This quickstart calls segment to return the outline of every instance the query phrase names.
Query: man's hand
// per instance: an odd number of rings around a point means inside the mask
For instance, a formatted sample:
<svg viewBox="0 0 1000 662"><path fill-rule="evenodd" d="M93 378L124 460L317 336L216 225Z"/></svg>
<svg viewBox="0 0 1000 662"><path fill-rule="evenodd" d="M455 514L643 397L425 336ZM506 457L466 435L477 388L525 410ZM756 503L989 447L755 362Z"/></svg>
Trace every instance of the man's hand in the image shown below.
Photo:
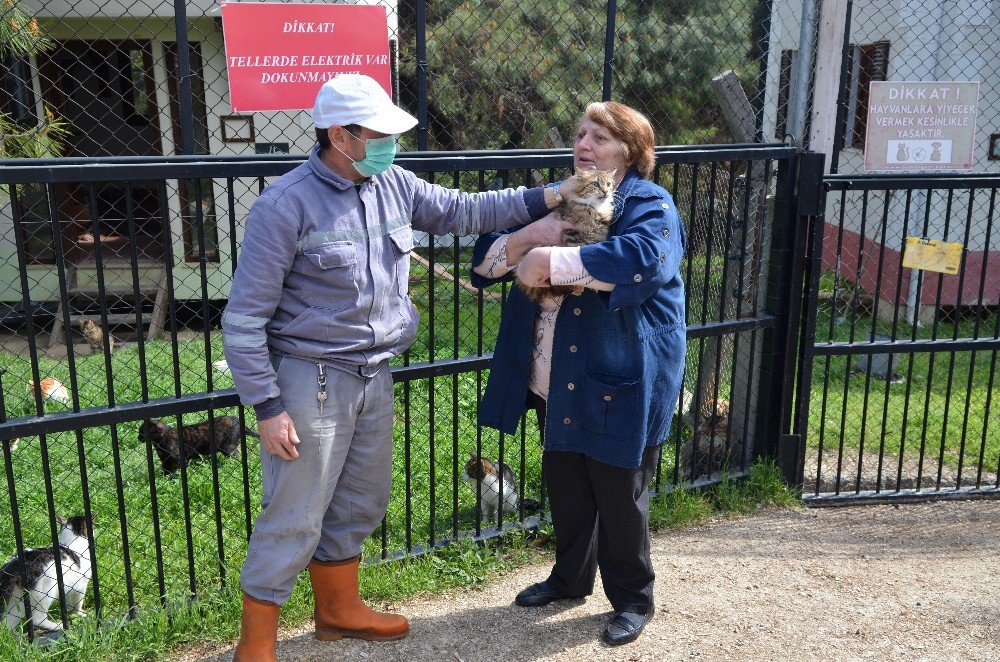
<svg viewBox="0 0 1000 662"><path fill-rule="evenodd" d="M542 287L550 285L550 247L539 247L528 252L517 266L516 277L522 283L531 287Z"/></svg>
<svg viewBox="0 0 1000 662"><path fill-rule="evenodd" d="M567 221L559 220L554 213L550 213L510 235L507 242L507 265L511 266L519 262L526 253L536 247L559 245L564 243L564 232L575 229L574 224Z"/></svg>
<svg viewBox="0 0 1000 662"><path fill-rule="evenodd" d="M283 411L280 415L258 422L258 430L265 449L270 453L288 461L296 459L299 455L295 447L301 442L296 434L293 421L287 413Z"/></svg>

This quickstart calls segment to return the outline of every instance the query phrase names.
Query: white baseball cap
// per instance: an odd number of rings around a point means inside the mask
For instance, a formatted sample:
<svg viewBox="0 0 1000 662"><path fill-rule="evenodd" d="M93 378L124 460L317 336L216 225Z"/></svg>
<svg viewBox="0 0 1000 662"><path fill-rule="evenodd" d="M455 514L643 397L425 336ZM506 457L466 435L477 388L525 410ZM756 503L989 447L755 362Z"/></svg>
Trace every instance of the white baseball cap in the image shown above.
<svg viewBox="0 0 1000 662"><path fill-rule="evenodd" d="M358 125L380 133L389 134L400 134L415 126L418 120L395 105L380 84L369 76L357 74L341 74L323 84L318 93L312 114L315 127L322 129L334 126Z"/></svg>

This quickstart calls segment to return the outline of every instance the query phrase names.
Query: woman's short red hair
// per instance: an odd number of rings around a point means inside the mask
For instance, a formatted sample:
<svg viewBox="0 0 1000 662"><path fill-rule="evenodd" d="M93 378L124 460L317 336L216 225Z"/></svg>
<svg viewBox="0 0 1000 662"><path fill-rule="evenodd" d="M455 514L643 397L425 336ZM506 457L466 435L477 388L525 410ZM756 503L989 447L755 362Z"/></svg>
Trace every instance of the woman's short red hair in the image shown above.
<svg viewBox="0 0 1000 662"><path fill-rule="evenodd" d="M624 143L629 165L636 168L642 176L648 178L654 169L655 161L654 151L655 139L651 124L645 115L627 105L612 101L591 103L586 108L584 116L607 129L615 137Z"/></svg>

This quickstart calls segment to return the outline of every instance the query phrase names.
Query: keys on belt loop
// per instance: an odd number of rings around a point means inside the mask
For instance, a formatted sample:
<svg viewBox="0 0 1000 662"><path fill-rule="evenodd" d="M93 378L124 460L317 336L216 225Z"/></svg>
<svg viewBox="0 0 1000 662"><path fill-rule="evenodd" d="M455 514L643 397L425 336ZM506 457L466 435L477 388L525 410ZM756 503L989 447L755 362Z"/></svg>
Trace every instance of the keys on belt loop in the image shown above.
<svg viewBox="0 0 1000 662"><path fill-rule="evenodd" d="M324 404L328 397L326 391L327 381L325 373L325 365L321 364L317 364L318 372L317 383L318 385L317 398L320 416L321 414L322 416Z"/></svg>

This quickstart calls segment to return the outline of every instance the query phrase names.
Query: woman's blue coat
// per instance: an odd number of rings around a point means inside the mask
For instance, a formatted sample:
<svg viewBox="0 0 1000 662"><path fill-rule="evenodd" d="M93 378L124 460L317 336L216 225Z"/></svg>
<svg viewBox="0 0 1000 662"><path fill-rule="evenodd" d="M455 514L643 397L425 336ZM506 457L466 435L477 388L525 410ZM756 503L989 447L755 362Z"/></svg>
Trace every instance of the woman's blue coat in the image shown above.
<svg viewBox="0 0 1000 662"><path fill-rule="evenodd" d="M669 192L631 171L615 192L615 218L606 241L580 248L583 265L596 279L617 285L610 293L586 289L582 295L564 298L555 326L544 443L547 450L580 452L599 461L621 467L638 468L645 447L658 445L666 438L681 388L686 347L685 298L680 266L685 244L685 232ZM528 300L518 288L512 288L505 305L489 379L479 410L479 424L513 434L524 412L538 305ZM500 232L481 236L474 249L473 264L480 264ZM473 272L473 283L482 288L503 279L489 280Z"/></svg>

